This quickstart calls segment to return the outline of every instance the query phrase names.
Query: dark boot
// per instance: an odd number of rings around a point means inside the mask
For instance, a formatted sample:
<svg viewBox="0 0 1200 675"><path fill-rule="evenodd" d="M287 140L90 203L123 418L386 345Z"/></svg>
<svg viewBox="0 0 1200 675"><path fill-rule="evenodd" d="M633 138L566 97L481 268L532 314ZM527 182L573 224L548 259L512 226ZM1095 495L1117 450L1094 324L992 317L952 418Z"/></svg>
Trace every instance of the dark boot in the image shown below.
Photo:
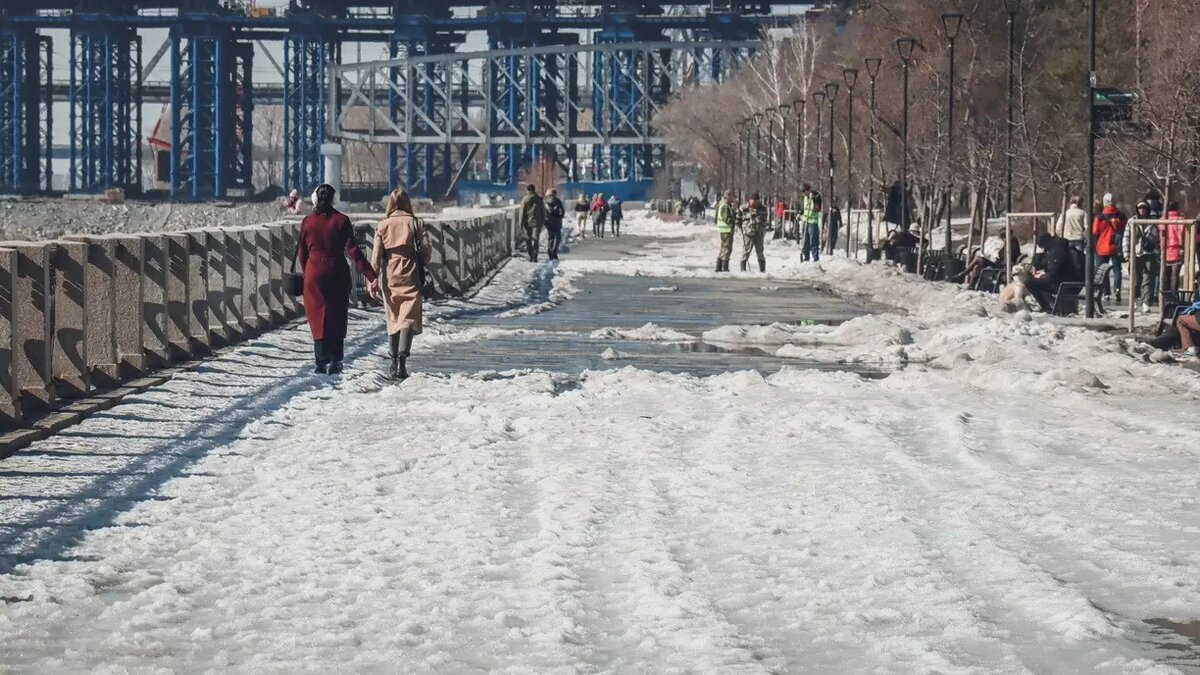
<svg viewBox="0 0 1200 675"><path fill-rule="evenodd" d="M413 336L411 330L402 330L390 336L391 340L392 370L391 375L393 379L400 380L407 379L409 376L406 366L407 359L410 353Z"/></svg>
<svg viewBox="0 0 1200 675"><path fill-rule="evenodd" d="M343 361L334 361L328 368L328 375L335 375L343 373Z"/></svg>
<svg viewBox="0 0 1200 675"><path fill-rule="evenodd" d="M715 272L722 272L723 270L723 262L719 257L717 260Z"/></svg>
<svg viewBox="0 0 1200 675"><path fill-rule="evenodd" d="M324 340L314 340L314 356L316 365L314 372L317 374L327 374L330 360L326 351Z"/></svg>
<svg viewBox="0 0 1200 675"><path fill-rule="evenodd" d="M761 273L765 273L766 271L766 262L764 261L760 261L759 264L759 268Z"/></svg>
<svg viewBox="0 0 1200 675"><path fill-rule="evenodd" d="M743 272L747 272L748 270L748 262L746 261L742 261L740 267L741 271Z"/></svg>

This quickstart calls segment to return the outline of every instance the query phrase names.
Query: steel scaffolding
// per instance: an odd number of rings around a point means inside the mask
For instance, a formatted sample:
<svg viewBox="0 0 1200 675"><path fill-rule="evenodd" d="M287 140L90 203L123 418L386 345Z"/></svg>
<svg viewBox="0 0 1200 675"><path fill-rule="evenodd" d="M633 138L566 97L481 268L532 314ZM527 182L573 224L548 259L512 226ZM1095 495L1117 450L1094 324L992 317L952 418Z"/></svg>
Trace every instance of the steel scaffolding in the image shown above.
<svg viewBox="0 0 1200 675"><path fill-rule="evenodd" d="M172 197L195 199L225 198L232 189L245 193L252 190L252 74L253 45L239 41L232 34L198 18L173 31L170 45L172 70L176 76L172 84L170 106L171 118L170 189Z"/></svg>
<svg viewBox="0 0 1200 675"><path fill-rule="evenodd" d="M15 193L28 193L51 188L51 153L52 101L48 84L52 69L52 44L48 37L39 37L35 31L28 29L0 30L0 190Z"/></svg>
<svg viewBox="0 0 1200 675"><path fill-rule="evenodd" d="M142 42L135 30L110 22L103 14L79 19L71 31L69 60L71 68L69 96L71 128L70 189L79 192L98 192L110 188L120 188L133 193L141 191L142 157L139 151L142 116L140 76L142 57Z"/></svg>

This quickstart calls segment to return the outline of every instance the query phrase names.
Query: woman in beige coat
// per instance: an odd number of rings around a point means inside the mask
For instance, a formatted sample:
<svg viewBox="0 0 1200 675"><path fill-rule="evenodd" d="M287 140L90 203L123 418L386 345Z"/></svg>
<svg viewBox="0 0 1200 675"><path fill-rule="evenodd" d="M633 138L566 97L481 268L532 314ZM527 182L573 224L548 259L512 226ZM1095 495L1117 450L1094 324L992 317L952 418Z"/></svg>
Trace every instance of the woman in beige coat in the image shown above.
<svg viewBox="0 0 1200 675"><path fill-rule="evenodd" d="M395 190L389 197L387 216L376 228L372 257L372 264L378 278L369 289L373 296L381 297L385 306L392 362L391 374L394 379L407 379L406 360L410 353L413 336L422 333L422 290L418 286L417 244L419 240L423 257L422 265L428 265L430 253L428 235L423 225L413 214L413 208L408 194L403 190Z"/></svg>

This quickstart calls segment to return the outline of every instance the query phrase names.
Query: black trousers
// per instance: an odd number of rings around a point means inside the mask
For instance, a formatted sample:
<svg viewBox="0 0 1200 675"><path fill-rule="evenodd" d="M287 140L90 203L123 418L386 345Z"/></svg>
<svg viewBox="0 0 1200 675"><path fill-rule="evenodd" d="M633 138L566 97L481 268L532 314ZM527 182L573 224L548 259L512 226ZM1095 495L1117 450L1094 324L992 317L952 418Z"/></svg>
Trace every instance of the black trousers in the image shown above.
<svg viewBox="0 0 1200 675"><path fill-rule="evenodd" d="M344 333L338 335L330 336L327 331L326 339L319 340L314 340L314 355L316 364L321 365L327 365L331 363L341 362L344 358L344 341L345 337Z"/></svg>
<svg viewBox="0 0 1200 675"><path fill-rule="evenodd" d="M559 226L547 226L547 253L549 258L553 260L558 258L558 253L562 240L562 228L560 224Z"/></svg>

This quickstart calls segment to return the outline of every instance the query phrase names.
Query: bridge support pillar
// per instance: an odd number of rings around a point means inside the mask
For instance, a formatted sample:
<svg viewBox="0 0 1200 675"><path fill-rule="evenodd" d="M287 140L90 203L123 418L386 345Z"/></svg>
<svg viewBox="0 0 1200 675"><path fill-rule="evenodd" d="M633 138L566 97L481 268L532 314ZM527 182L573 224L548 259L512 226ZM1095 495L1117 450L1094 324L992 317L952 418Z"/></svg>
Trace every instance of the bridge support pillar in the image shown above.
<svg viewBox="0 0 1200 675"><path fill-rule="evenodd" d="M15 337L15 372L22 411L25 415L48 411L55 398L51 366L52 324L48 294L51 286L51 267L47 245L40 242L13 242L8 245L16 251L16 275L12 298L13 308L12 314Z"/></svg>
<svg viewBox="0 0 1200 675"><path fill-rule="evenodd" d="M143 238L134 236L113 235L114 251L113 284L113 336L117 353L118 375L121 380L133 379L145 373L150 365L144 346L145 319L143 302L145 245Z"/></svg>
<svg viewBox="0 0 1200 675"><path fill-rule="evenodd" d="M134 28L113 23L106 14L75 14L71 30L69 102L71 126L71 159L69 187L72 192L93 193L120 187L127 192L140 193L142 185L141 133L142 127L142 91L140 81L142 66L142 42Z"/></svg>
<svg viewBox="0 0 1200 675"><path fill-rule="evenodd" d="M33 28L0 27L0 192L31 193L51 189L52 115L52 43L49 37L39 36Z"/></svg>
<svg viewBox="0 0 1200 675"><path fill-rule="evenodd" d="M142 298L143 336L143 351L149 368L162 368L171 362L170 345L168 335L168 288L170 272L169 251L169 240L164 236L143 236L143 293Z"/></svg>

